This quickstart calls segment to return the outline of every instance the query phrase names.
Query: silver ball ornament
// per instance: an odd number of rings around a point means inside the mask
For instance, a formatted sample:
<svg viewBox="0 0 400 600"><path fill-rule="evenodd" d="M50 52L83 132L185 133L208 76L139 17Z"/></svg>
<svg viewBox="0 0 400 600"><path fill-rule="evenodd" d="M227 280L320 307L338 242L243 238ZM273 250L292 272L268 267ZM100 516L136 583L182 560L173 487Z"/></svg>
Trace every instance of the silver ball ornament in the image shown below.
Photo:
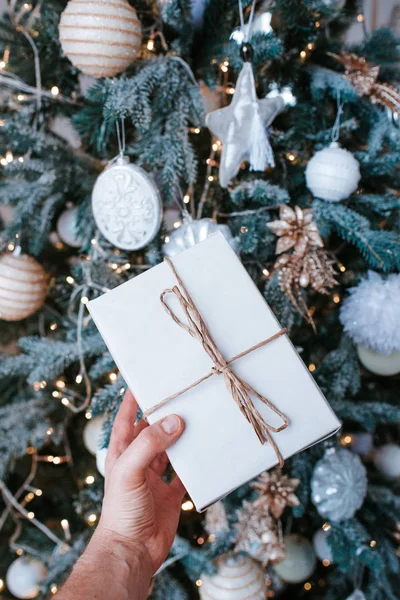
<svg viewBox="0 0 400 600"><path fill-rule="evenodd" d="M20 557L11 563L6 574L6 582L8 590L12 595L19 599L26 600L32 599L37 597L40 591L40 584L45 579L47 572L45 567L39 560L28 557Z"/></svg>
<svg viewBox="0 0 400 600"><path fill-rule="evenodd" d="M325 530L321 528L314 534L313 539L313 546L316 556L322 561L329 561L329 563L333 563L333 557L331 549L327 541L328 534Z"/></svg>
<svg viewBox="0 0 400 600"><path fill-rule="evenodd" d="M233 249L237 252L238 246L238 240L232 234L228 226L217 224L213 219L205 218L198 220L194 220L186 218L181 226L170 234L166 239L163 248L163 255L170 258L206 239L211 235L219 231L223 234Z"/></svg>
<svg viewBox="0 0 400 600"><path fill-rule="evenodd" d="M388 479L396 479L400 477L400 446L395 444L385 444L377 449L373 459L375 466L381 474L383 474Z"/></svg>
<svg viewBox="0 0 400 600"><path fill-rule="evenodd" d="M316 465L313 474L311 482L311 494L312 500L320 515L333 521L339 521L352 518L363 502L367 491L367 476L365 467L358 456L345 448L330 448Z"/></svg>
<svg viewBox="0 0 400 600"><path fill-rule="evenodd" d="M305 173L307 187L309 188L315 197L328 201L334 202L338 202L347 198L356 190L361 177L359 163L350 152L340 147L338 143L334 142L328 147L315 153L307 165Z"/></svg>
<svg viewBox="0 0 400 600"><path fill-rule="evenodd" d="M71 207L64 210L58 218L56 227L59 238L66 244L74 248L78 248L82 246L84 240L79 235L76 231L77 213L77 208Z"/></svg>
<svg viewBox="0 0 400 600"><path fill-rule="evenodd" d="M120 0L112 2L108 0L70 0L62 13L59 26L60 42L65 54L72 63L76 67L83 73L97 78L106 77L112 77L124 71L135 59L140 49L142 40L141 25L135 10L127 0Z"/></svg>
<svg viewBox="0 0 400 600"><path fill-rule="evenodd" d="M160 194L154 180L142 168L130 163L128 157L122 157L117 160L115 164L106 168L96 181L92 195L92 205L93 215L97 226L104 237L113 245L124 250L137 250L149 244L154 238L160 227L162 215L162 206Z"/></svg>
<svg viewBox="0 0 400 600"><path fill-rule="evenodd" d="M274 571L287 583L300 583L308 579L314 572L316 565L316 557L311 543L305 537L295 534L285 535L283 539L286 552L286 556L284 560L278 564L273 566Z"/></svg>

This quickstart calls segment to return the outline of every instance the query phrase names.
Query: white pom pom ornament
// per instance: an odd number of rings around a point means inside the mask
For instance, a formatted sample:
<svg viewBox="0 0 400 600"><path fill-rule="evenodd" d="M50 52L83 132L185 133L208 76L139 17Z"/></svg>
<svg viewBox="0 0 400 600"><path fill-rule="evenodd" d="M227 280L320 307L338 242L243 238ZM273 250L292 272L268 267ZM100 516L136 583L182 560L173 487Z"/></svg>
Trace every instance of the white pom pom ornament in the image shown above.
<svg viewBox="0 0 400 600"><path fill-rule="evenodd" d="M70 0L62 14L59 26L60 42L65 54L69 58L73 65L86 74L97 78L114 76L124 71L135 59L141 47L141 25L134 8L125 0Z"/></svg>
<svg viewBox="0 0 400 600"><path fill-rule="evenodd" d="M8 569L6 576L6 582L9 592L18 599L34 599L39 593L40 589L40 585L46 576L47 572L43 564L39 561L35 559L26 557L20 557L13 562Z"/></svg>
<svg viewBox="0 0 400 600"><path fill-rule="evenodd" d="M71 207L62 212L57 221L56 227L59 238L66 244L74 248L77 248L81 246L84 240L77 234L76 230L77 214L77 210L75 207Z"/></svg>
<svg viewBox="0 0 400 600"><path fill-rule="evenodd" d="M216 574L209 576L204 574L200 577L202 584L199 589L200 599L205 600L265 600L266 596L266 590L263 571L260 565L248 556L240 555L223 555L217 561L217 570Z"/></svg>
<svg viewBox="0 0 400 600"><path fill-rule="evenodd" d="M392 274L387 277L383 277L377 273L369 271L368 278L363 280L356 287L349 289L349 295L343 303L340 313L340 319L346 332L358 346L358 355L363 365L372 372L381 375L394 375L400 371L400 274Z"/></svg>
<svg viewBox="0 0 400 600"><path fill-rule="evenodd" d="M33 258L25 254L7 253L0 256L0 318L9 321L16 321L21 320L31 315L41 308L47 295L47 277L41 265Z"/></svg>
<svg viewBox="0 0 400 600"><path fill-rule="evenodd" d="M283 540L286 552L286 558L280 563L273 566L274 571L285 581L289 583L301 583L310 577L314 572L316 565L316 557L311 543L305 537L295 534L284 536Z"/></svg>
<svg viewBox="0 0 400 600"><path fill-rule="evenodd" d="M315 153L308 164L305 173L307 187L309 188L315 197L328 201L337 202L347 198L352 193L356 190L361 176L358 162L350 152L340 147L337 142L332 142L329 147L323 149Z"/></svg>

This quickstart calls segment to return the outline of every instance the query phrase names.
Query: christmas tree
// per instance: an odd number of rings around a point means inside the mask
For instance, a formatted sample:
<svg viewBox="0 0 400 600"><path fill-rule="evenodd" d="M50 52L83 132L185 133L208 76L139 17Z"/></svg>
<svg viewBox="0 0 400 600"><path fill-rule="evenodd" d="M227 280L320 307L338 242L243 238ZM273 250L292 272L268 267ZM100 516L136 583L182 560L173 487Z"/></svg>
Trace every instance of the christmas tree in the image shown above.
<svg viewBox="0 0 400 600"><path fill-rule="evenodd" d="M127 387L87 311L86 303L218 230L223 231L290 338L344 426L339 434L287 460L282 471L274 469L237 490L203 514L197 514L189 498L184 500L179 531L167 561L155 578L151 596L156 600L182 600L188 598L304 598L393 600L399 598L400 514L399 482L400 465L398 389L400 366L399 114L399 41L389 29L369 31L356 0L273 0L260 2L225 0L37 1L10 0L0 26L0 174L1 201L0 270L1 389L0 402L0 590L4 598L44 598L56 594L93 532L101 511L105 454L114 418ZM131 173L146 187L147 201L116 179L104 180L117 170ZM344 33L356 19L365 26L362 43L346 47ZM232 568L243 592L230 596L220 588L232 586ZM115 185L115 193L105 197L106 186ZM235 105L246 107L237 118Z"/></svg>

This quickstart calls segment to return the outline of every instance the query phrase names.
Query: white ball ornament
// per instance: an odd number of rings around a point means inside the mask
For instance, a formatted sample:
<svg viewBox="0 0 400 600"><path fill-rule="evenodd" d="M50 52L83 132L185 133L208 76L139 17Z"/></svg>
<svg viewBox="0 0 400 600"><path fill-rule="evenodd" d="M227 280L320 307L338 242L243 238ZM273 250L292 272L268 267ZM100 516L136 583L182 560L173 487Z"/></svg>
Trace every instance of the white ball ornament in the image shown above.
<svg viewBox="0 0 400 600"><path fill-rule="evenodd" d="M202 584L199 588L199 592L201 600L265 600L266 596L266 590L264 574L260 565L248 556L228 554L220 557L216 560L217 568L217 572L211 576L203 574L200 577Z"/></svg>
<svg viewBox="0 0 400 600"><path fill-rule="evenodd" d="M287 583L300 583L308 579L314 572L316 565L316 557L311 543L305 537L295 534L285 535L283 540L286 551L286 558L280 563L273 566L274 571Z"/></svg>
<svg viewBox="0 0 400 600"><path fill-rule="evenodd" d="M108 448L102 448L97 450L96 455L96 465L99 472L104 478L105 476L105 467L106 459L108 451Z"/></svg>
<svg viewBox="0 0 400 600"><path fill-rule="evenodd" d="M86 424L83 431L83 438L84 444L86 448L91 454L95 456L97 452L99 446L99 442L101 435L103 424L105 420L103 416L99 416L90 419Z"/></svg>
<svg viewBox="0 0 400 600"><path fill-rule="evenodd" d="M321 528L314 534L313 539L313 546L316 556L322 561L329 561L329 563L333 563L333 558L331 549L327 541L328 533Z"/></svg>
<svg viewBox="0 0 400 600"><path fill-rule="evenodd" d="M400 477L400 446L393 444L387 444L378 448L375 453L373 460L376 468L388 479L396 479Z"/></svg>
<svg viewBox="0 0 400 600"><path fill-rule="evenodd" d="M28 317L41 308L47 295L47 276L41 265L33 258L25 254L5 253L0 258L0 319L8 321L18 321Z"/></svg>
<svg viewBox="0 0 400 600"><path fill-rule="evenodd" d="M74 66L82 72L95 78L112 77L124 71L135 59L140 49L142 40L141 25L134 8L125 0L70 0L62 14L59 26L60 42L64 52Z"/></svg>
<svg viewBox="0 0 400 600"><path fill-rule="evenodd" d="M64 210L58 218L56 227L59 238L66 244L71 247L76 248L81 247L83 243L83 238L79 236L76 231L77 213L77 208L71 207Z"/></svg>
<svg viewBox="0 0 400 600"><path fill-rule="evenodd" d="M13 562L8 569L6 576L6 584L9 592L18 599L32 599L37 597L40 591L40 584L45 579L47 572L45 566L38 560L27 557L20 557Z"/></svg>
<svg viewBox="0 0 400 600"><path fill-rule="evenodd" d="M228 226L218 224L213 220L209 218L204 218L197 220L193 220L190 218L185 218L182 225L168 236L163 246L163 254L170 258L206 239L211 235L219 231L223 234L233 249L237 252L238 244L238 240L232 234Z"/></svg>
<svg viewBox="0 0 400 600"><path fill-rule="evenodd" d="M368 271L368 277L364 279L356 286L350 289L348 297L344 300L340 313L340 319L346 332L357 345L357 350L360 361L367 369L376 374L387 376L393 375L400 372L400 314L400 274L394 274L384 277L374 271Z"/></svg>
<svg viewBox="0 0 400 600"><path fill-rule="evenodd" d="M147 245L153 240L159 229L162 217L162 206L160 194L154 181L142 168L130 163L128 157L120 157L114 165L110 166L101 173L95 184L92 195L92 210L97 226L104 237L113 245L124 250L137 250Z"/></svg>
<svg viewBox="0 0 400 600"><path fill-rule="evenodd" d="M315 153L307 165L305 173L307 187L309 188L315 197L328 201L334 202L338 202L347 198L356 190L361 177L360 172L359 163L350 152L343 148L341 148L337 142L332 142L329 146Z"/></svg>

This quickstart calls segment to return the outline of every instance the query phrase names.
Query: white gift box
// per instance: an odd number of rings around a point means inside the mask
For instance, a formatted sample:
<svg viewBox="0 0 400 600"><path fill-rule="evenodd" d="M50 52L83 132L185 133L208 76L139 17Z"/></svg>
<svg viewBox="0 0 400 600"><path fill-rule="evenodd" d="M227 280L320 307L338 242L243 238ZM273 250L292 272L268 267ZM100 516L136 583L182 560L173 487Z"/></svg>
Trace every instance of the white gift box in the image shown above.
<svg viewBox="0 0 400 600"><path fill-rule="evenodd" d="M120 371L143 411L147 410L168 397L182 390L209 373L213 365L202 344L177 325L161 304L160 294L178 283L168 264L164 262L88 303L88 308ZM253 429L236 404L226 386L223 376L216 374L157 409L147 420L152 423L171 413L180 415L185 420L185 429L181 437L168 451L169 458L199 511L205 510L209 505L278 463L277 455L269 442L261 444ZM238 258L222 234L218 233L173 258L172 262L207 326L218 348L227 360L281 331L280 325ZM335 433L340 427L340 423L286 335L284 335L232 363L232 371L270 401L288 417L289 424L286 429L272 435L283 457L287 458ZM281 418L256 398L251 398L266 423L279 427L282 422ZM177 302L168 298L168 305L181 320L185 318Z"/></svg>

